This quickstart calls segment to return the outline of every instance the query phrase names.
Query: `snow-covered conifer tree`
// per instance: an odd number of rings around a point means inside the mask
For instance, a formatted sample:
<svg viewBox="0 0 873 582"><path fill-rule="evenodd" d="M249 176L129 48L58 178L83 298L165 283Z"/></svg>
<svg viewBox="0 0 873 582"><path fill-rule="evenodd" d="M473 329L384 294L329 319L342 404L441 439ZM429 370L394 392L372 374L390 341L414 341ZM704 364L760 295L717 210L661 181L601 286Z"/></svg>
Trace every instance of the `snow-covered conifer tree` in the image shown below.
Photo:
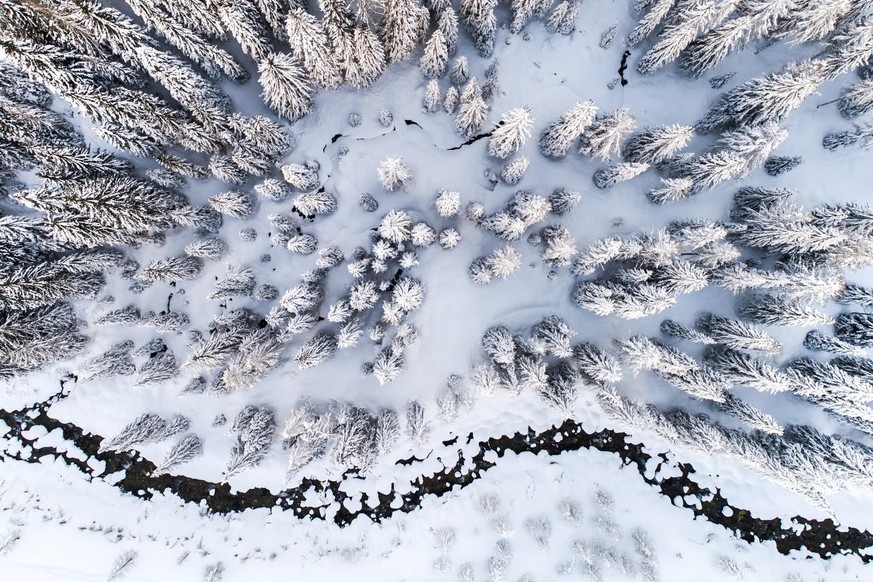
<svg viewBox="0 0 873 582"><path fill-rule="evenodd" d="M232 431L237 434L237 439L231 451L231 455L224 474L226 480L247 468L260 464L272 443L276 430L276 424L274 412L266 407L257 408L253 406L248 406L240 412L233 424Z"/></svg>
<svg viewBox="0 0 873 582"><path fill-rule="evenodd" d="M533 118L528 107L519 107L511 110L503 115L492 133L488 150L490 155L500 158L505 158L519 150L525 143L530 136Z"/></svg>
<svg viewBox="0 0 873 582"><path fill-rule="evenodd" d="M295 210L304 215L309 216L329 214L333 213L337 207L337 203L336 199L333 195L326 192L318 191L311 191L297 195L292 203Z"/></svg>
<svg viewBox="0 0 873 582"><path fill-rule="evenodd" d="M519 251L513 247L507 245L497 249L490 255L486 258L487 264L493 276L498 278L505 279L519 270L521 266L521 255Z"/></svg>
<svg viewBox="0 0 873 582"><path fill-rule="evenodd" d="M373 374L381 385L389 383L395 380L402 372L405 368L405 363L401 353L392 347L389 347L380 351L373 363Z"/></svg>
<svg viewBox="0 0 873 582"><path fill-rule="evenodd" d="M777 354L781 352L782 348L781 344L763 330L740 321L711 314L707 314L698 320L696 327L718 343L735 349L744 350L760 351L769 354Z"/></svg>
<svg viewBox="0 0 873 582"><path fill-rule="evenodd" d="M847 0L824 0L820 2L801 2L785 19L780 28L781 36L791 36L793 45L823 39L829 35L843 18L849 14L853 4Z"/></svg>
<svg viewBox="0 0 873 582"><path fill-rule="evenodd" d="M425 7L416 4L415 0L387 0L384 4L384 17L381 24L380 35L385 47L386 60L390 64L404 60L410 56L427 31L429 16Z"/></svg>
<svg viewBox="0 0 873 582"><path fill-rule="evenodd" d="M628 46L633 47L637 45L648 37L661 23L667 16L676 4L678 0L655 0L649 3L646 12L628 36L627 42Z"/></svg>
<svg viewBox="0 0 873 582"><path fill-rule="evenodd" d="M851 312L838 315L834 329L836 337L851 344L864 347L868 347L873 346L873 315L867 313L857 312Z"/></svg>
<svg viewBox="0 0 873 582"><path fill-rule="evenodd" d="M594 121L582 131L580 152L584 155L607 161L612 157L619 154L621 149L621 143L625 136L635 128L636 121L628 108L618 108L605 116Z"/></svg>
<svg viewBox="0 0 873 582"><path fill-rule="evenodd" d="M577 248L572 235L569 230L562 226L557 225L545 227L542 231L542 237L547 246L541 256L546 261L561 266L569 265L577 252Z"/></svg>
<svg viewBox="0 0 873 582"><path fill-rule="evenodd" d="M463 86L469 79L468 59L464 56L459 56L453 62L450 73L452 84L458 86Z"/></svg>
<svg viewBox="0 0 873 582"><path fill-rule="evenodd" d="M821 351L838 354L854 356L859 356L863 355L863 349L835 337L816 330L811 330L806 334L803 344L805 348L814 351Z"/></svg>
<svg viewBox="0 0 873 582"><path fill-rule="evenodd" d="M543 18L551 5L551 0L514 0L511 4L512 19L510 26L510 31L515 34L519 33L524 27L528 20L532 18Z"/></svg>
<svg viewBox="0 0 873 582"><path fill-rule="evenodd" d="M631 137L626 144L622 153L625 161L630 162L654 164L658 164L670 158L684 148L692 136L693 130L692 126L670 125L648 127Z"/></svg>
<svg viewBox="0 0 873 582"><path fill-rule="evenodd" d="M153 473L155 475L159 475L167 473L172 469L197 457L203 454L203 447L201 439L197 435L189 434L184 437L170 448L160 463L156 467Z"/></svg>
<svg viewBox="0 0 873 582"><path fill-rule="evenodd" d="M460 106L455 121L456 126L460 132L468 137L474 136L484 123L488 117L489 107L483 98L476 77L472 77L464 88L460 100Z"/></svg>
<svg viewBox="0 0 873 582"><path fill-rule="evenodd" d="M506 183L512 185L518 183L523 177L529 166L529 159L525 156L519 156L510 161L503 169L501 172L501 179Z"/></svg>
<svg viewBox="0 0 873 582"><path fill-rule="evenodd" d="M238 217L242 218L250 216L254 213L257 207L257 198L250 193L234 190L214 195L209 198L210 205L216 210L221 213L233 217Z"/></svg>
<svg viewBox="0 0 873 582"><path fill-rule="evenodd" d="M309 78L296 56L289 54L273 53L258 62L259 82L262 88L261 96L268 107L281 116L293 122L307 115L312 110L312 90L309 84Z"/></svg>
<svg viewBox="0 0 873 582"><path fill-rule="evenodd" d="M442 98L439 85L436 79L432 79L426 86L424 104L425 110L429 113L433 113L439 110L442 104Z"/></svg>
<svg viewBox="0 0 873 582"><path fill-rule="evenodd" d="M302 8L296 6L288 13L286 21L286 29L288 36L288 42L300 59L314 85L321 88L330 89L339 86L342 81L342 76L329 45L322 24Z"/></svg>
<svg viewBox="0 0 873 582"><path fill-rule="evenodd" d="M486 57L490 56L493 51L497 25L494 10L497 4L496 0L462 0L460 4L460 15L461 19L468 29L473 37L475 45L481 56Z"/></svg>
<svg viewBox="0 0 873 582"><path fill-rule="evenodd" d="M574 30L579 8L578 4L578 0L560 0L553 8L546 21L546 30L552 33L556 33L564 35L570 35Z"/></svg>
<svg viewBox="0 0 873 582"><path fill-rule="evenodd" d="M697 128L704 131L727 127L736 127L744 125L754 126L766 123L779 123L799 106L809 96L814 92L825 79L826 73L823 64L815 59L789 63L781 71L751 80L721 95L717 103L710 108L703 120L698 123Z"/></svg>
<svg viewBox="0 0 873 582"><path fill-rule="evenodd" d="M424 51L419 62L419 67L425 78L431 79L435 79L443 76L447 69L448 63L449 48L445 37L442 31L438 28L433 33L425 45Z"/></svg>
<svg viewBox="0 0 873 582"><path fill-rule="evenodd" d="M188 419L180 416L174 417L169 421L155 414L148 413L140 416L130 423L120 432L112 438L105 441L100 445L100 452L111 451L124 451L129 450L138 445L151 442L158 442L185 430L187 430L189 423Z"/></svg>
<svg viewBox="0 0 873 582"><path fill-rule="evenodd" d="M395 156L391 156L382 161L377 171L380 183L386 191L392 192L402 187L409 185L412 179L412 173L401 157Z"/></svg>
<svg viewBox="0 0 873 582"><path fill-rule="evenodd" d="M755 323L767 325L792 326L812 326L834 323L833 318L819 311L805 303L788 299L783 297L766 294L759 294L741 304L737 310L738 314Z"/></svg>
<svg viewBox="0 0 873 582"><path fill-rule="evenodd" d="M593 181L597 187L603 189L610 188L621 182L629 180L646 171L651 166L647 163L643 163L625 162L596 171L593 177Z"/></svg>
<svg viewBox="0 0 873 582"><path fill-rule="evenodd" d="M301 370L312 367L322 362L326 359L333 355L337 348L337 338L331 334L323 333L319 333L307 342L302 345L294 357L295 362Z"/></svg>
<svg viewBox="0 0 873 582"><path fill-rule="evenodd" d="M772 156L764 162L764 169L767 174L774 177L778 176L793 169L802 163L803 159L801 156Z"/></svg>
<svg viewBox="0 0 873 582"><path fill-rule="evenodd" d="M588 126L594 121L597 109L591 100L578 103L558 120L550 125L541 135L539 143L541 151L546 156L557 158L564 157L571 147L574 141L580 137Z"/></svg>
<svg viewBox="0 0 873 582"><path fill-rule="evenodd" d="M741 351L723 347L707 350L705 357L706 363L716 369L734 385L751 387L762 392L775 393L793 390L794 382L790 375L780 370L768 361L760 359Z"/></svg>
<svg viewBox="0 0 873 582"><path fill-rule="evenodd" d="M461 237L457 230L451 228L447 228L440 232L438 239L440 245L445 249L453 249L460 243Z"/></svg>
<svg viewBox="0 0 873 582"><path fill-rule="evenodd" d="M195 279L199 274L203 267L203 262L200 258L183 255L156 260L152 262L137 275L137 278L146 281L171 282L190 280Z"/></svg>

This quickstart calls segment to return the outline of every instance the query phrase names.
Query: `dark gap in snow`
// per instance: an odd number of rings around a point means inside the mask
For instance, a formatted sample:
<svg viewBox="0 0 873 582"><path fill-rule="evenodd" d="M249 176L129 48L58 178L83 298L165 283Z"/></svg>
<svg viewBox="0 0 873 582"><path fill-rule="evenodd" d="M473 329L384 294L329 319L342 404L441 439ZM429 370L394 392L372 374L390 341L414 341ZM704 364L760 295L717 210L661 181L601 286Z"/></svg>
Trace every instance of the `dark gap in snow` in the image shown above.
<svg viewBox="0 0 873 582"><path fill-rule="evenodd" d="M463 143L457 146L449 148L445 151L451 151L458 150L465 146L470 145L486 137L490 137L493 133L490 131L485 133L477 135L469 139Z"/></svg>
<svg viewBox="0 0 873 582"><path fill-rule="evenodd" d="M166 310L167 312L171 311L171 301L174 295L174 293L169 293L167 301L167 306Z"/></svg>
<svg viewBox="0 0 873 582"><path fill-rule="evenodd" d="M454 438L448 440L442 441L443 446L448 446L456 444L458 441L459 436L455 436Z"/></svg>
<svg viewBox="0 0 873 582"><path fill-rule="evenodd" d="M781 554L803 549L824 558L839 554L856 555L866 563L873 561L873 556L862 551L873 546L873 534L854 528L839 529L832 519L817 520L795 515L786 526L779 518L767 519L755 517L750 511L730 505L717 488L714 492L693 480L694 467L687 463L672 463L669 472L680 471L679 476L661 477L661 465L667 462L667 454L657 454L662 461L652 477L646 476L647 462L653 458L641 443L629 442L627 434L606 428L589 434L580 423L570 419L537 433L529 426L526 432L489 438L478 442L479 452L467 460L462 450L456 450L457 460L436 473L416 476L405 493L398 493L393 483L388 493L377 492L378 502L363 493L348 493L342 488L348 478L360 479L356 470L347 470L339 480L302 479L298 486L275 493L263 487L234 492L227 482L211 482L182 475L153 475L156 465L136 452L99 451L103 436L86 432L75 424L62 422L48 415L51 405L69 395L66 384L76 378L70 375L61 380L61 391L42 402L14 411L0 410L0 419L10 430L1 437L16 446L0 448L0 459L36 463L52 458L76 468L90 480L103 480L113 475L112 484L123 492L147 500L170 491L185 502L203 505L216 514L238 513L248 509L273 508L289 511L298 518L327 520L328 508L336 508L331 520L342 528L362 516L378 523L394 514L414 512L428 495L441 496L471 484L496 463L486 459L495 455L498 460L508 453L543 453L553 456L584 449L591 449L618 455L626 468L635 467L641 478L676 505L729 530L748 543L773 541ZM23 435L24 431L33 426L41 426L48 432L59 431L65 441L105 465L101 472L84 461L51 447L35 447L36 441ZM332 495L332 505L307 506L311 493ZM412 457L395 463L406 466L425 460ZM453 452L445 451L444 458Z"/></svg>
<svg viewBox="0 0 873 582"><path fill-rule="evenodd" d="M404 121L407 126L413 125L418 127L421 128L420 124L412 120L405 119Z"/></svg>
<svg viewBox="0 0 873 582"><path fill-rule="evenodd" d="M628 83L624 76L624 74L627 68L627 63L628 59L631 54L630 50L625 50L622 56L621 62L618 71L620 78L620 82L622 86L626 86Z"/></svg>
<svg viewBox="0 0 873 582"><path fill-rule="evenodd" d="M409 466L417 462L422 462L428 458L430 454L424 458L420 459L414 456L404 459L398 459L395 463L395 465L405 466Z"/></svg>

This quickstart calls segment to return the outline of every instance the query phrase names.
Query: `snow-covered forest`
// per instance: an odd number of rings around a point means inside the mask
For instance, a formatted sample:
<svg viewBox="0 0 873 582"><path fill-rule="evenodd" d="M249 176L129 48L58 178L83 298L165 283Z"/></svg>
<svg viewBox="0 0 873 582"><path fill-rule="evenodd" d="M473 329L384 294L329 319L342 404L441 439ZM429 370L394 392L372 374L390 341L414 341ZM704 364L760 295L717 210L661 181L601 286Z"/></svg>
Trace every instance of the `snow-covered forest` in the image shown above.
<svg viewBox="0 0 873 582"><path fill-rule="evenodd" d="M423 0L0 0L0 571L27 580L253 580L298 571L305 581L355 575L367 580L863 580L873 551L873 213L868 189L873 179L873 3L866 0Z"/></svg>

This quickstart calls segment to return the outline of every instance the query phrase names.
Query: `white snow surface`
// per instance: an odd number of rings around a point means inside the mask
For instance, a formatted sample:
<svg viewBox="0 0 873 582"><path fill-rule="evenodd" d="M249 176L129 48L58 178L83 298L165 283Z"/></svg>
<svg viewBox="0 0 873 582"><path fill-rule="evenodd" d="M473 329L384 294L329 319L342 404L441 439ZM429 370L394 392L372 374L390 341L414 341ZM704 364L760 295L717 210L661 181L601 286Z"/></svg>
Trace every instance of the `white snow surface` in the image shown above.
<svg viewBox="0 0 873 582"><path fill-rule="evenodd" d="M627 105L638 119L638 127L667 123L694 124L718 94L703 80L691 80L673 66L644 78L632 68L642 52L633 49L625 86L606 87L615 78L624 46L617 40L606 50L598 46L601 32L618 22L618 40L635 25L630 3L587 0L581 6L577 32L569 37L546 34L541 23L529 23L523 36L500 29L494 56L500 62L499 85L485 131L510 108L530 106L534 119L533 136L520 152L534 160L520 184L490 189L485 170L500 171L504 162L487 157L487 138L451 151L464 142L445 113L426 114L421 107L426 83L413 62L394 65L371 89L321 92L315 113L291 126L297 145L281 163L319 161L322 185L339 199L338 211L301 225L324 245L339 244L348 258L390 209L403 209L437 229L457 228L463 240L453 251L434 245L418 251L420 264L408 272L425 284L425 302L408 319L421 330L421 341L404 354L408 367L396 381L382 387L359 368L378 351L368 339L312 369L299 370L290 357L312 332L291 343L280 366L249 392L177 396L187 377L153 387L135 388L131 377L76 383L70 396L51 408L52 416L109 437L141 413L185 414L204 443L204 455L173 470L197 478L219 482L234 439L210 424L219 413L231 419L245 404L271 405L281 426L290 409L304 398L402 410L410 399L424 402L433 436L419 447L404 437L389 455L379 461L365 481L353 480L346 486L373 494L439 469L440 441L472 432L478 439L559 424L562 418L531 394L480 397L474 408L449 424L437 419L435 401L450 374L465 374L478 358L482 333L493 324L524 330L550 313L559 315L585 339L601 344L634 334L656 335L659 322L669 317L688 324L702 308L730 315L734 304L728 291L712 288L682 298L674 308L646 320L629 322L581 311L569 301L574 277L564 268L552 280L536 249L522 240L515 243L525 257L520 273L479 287L466 276L469 263L501 246L496 237L461 218L438 218L432 206L439 190L460 191L462 204L481 202L489 213L498 210L520 187L546 196L559 186L582 192L582 202L566 216L546 219L569 228L580 247L608 234L622 235L659 228L681 217L726 218L732 194L743 184L797 188L803 204L868 199L873 170L863 149L821 150L822 135L848 126L833 107L815 108L838 95L845 79L828 83L783 124L791 132L776 154L804 156L804 163L776 180L758 169L746 180L730 182L671 206L651 206L643 194L658 182L653 171L606 191L594 188L590 175L606 165L571 153L560 162L542 158L535 142L541 131L577 102L592 98L602 113ZM515 534L505 536L512 550L506 565L508 581L529 573L534 580L560 579L557 568L581 557L572 550L577 540L616 548L638 566L630 531L641 526L653 541L661 580L727 580L720 556L735 562L742 580L782 580L794 572L804 580L863 580L867 571L857 557L811 558L804 551L780 556L772 543L744 543L722 528L675 507L611 454L585 450L556 456L509 455L470 486L376 525L362 518L343 530L328 522L299 520L281 511L253 510L221 517L167 495L143 502L61 464L0 463L0 573L8 580L103 580L122 551L138 551L125 581L200 580L206 567L222 562L226 580L345 580L455 580L462 562L471 562L476 579L488 579L488 558L498 554L499 534L480 509L482 496L495 495ZM316 255L300 256L270 244L268 214L291 211L291 200L279 203L260 198L257 214L247 219L226 218L220 235L232 248L222 261L208 262L199 279L170 286L159 282L137 296L126 291L130 282L112 278L105 291L117 299L110 305L79 303L82 318L92 323L107 310L134 304L143 312L171 307L191 316L191 329L204 330L222 307L206 298L228 263L255 267L258 284L271 283L282 291L299 283L299 273L314 267ZM761 518L828 517L803 498L757 476L733 461L674 449L674 458L694 465L699 483L716 488L733 504ZM727 57L709 76L737 71L728 88L816 51L779 43L755 55L751 49ZM826 431L862 437L796 398L743 391L741 396L784 423L807 423ZM77 368L75 361L12 381L0 391L0 408L17 409L57 391L59 373ZM230 479L232 489L284 488L286 457L277 438L265 462ZM675 389L643 373L623 381L621 393L660 406L702 407ZM873 530L873 494L852 488L828 498L841 525ZM141 344L154 336L148 327L90 326L91 357L127 338ZM415 177L403 191L383 192L375 170L383 159L401 156ZM128 253L141 263L178 254L193 240L189 229L169 232L164 248L144 247ZM267 113L252 82L221 85L243 114ZM577 402L573 416L589 430L611 425L587 394ZM344 294L351 282L344 265L330 271L324 309ZM542 547L526 532L524 521L542 516L552 523L549 547ZM190 187L186 193L195 205L230 187L213 180ZM581 504L583 519L574 525L560 516L559 505L566 498ZM802 334L774 332L790 356L802 353ZM339 470L320 460L302 471L305 475L337 477ZM462 42L461 50L480 79L488 63ZM655 453L672 449L654 434L631 434ZM161 336L182 361L187 353L184 334ZM173 443L168 441L139 448L144 456L157 462ZM266 312L265 303L234 297L226 306ZM381 204L375 213L363 213L357 198L367 191ZM436 530L451 529L456 539L447 549L438 549ZM597 507L595 491L607 491L616 502L612 511ZM409 468L393 465L397 458L428 456L432 457ZM377 119L381 107L393 112L394 126L385 129ZM244 243L237 234L241 228L256 228L258 240ZM630 579L613 568L604 567L603 580ZM58 434L40 435L39 444L59 446ZM701 152L710 142L697 135L690 148ZM350 112L363 116L359 128L347 124ZM871 279L866 271L850 276L853 283ZM21 538L4 548L3 540L17 532ZM441 557L449 561L445 573L434 565ZM614 521L612 534L602 520Z"/></svg>

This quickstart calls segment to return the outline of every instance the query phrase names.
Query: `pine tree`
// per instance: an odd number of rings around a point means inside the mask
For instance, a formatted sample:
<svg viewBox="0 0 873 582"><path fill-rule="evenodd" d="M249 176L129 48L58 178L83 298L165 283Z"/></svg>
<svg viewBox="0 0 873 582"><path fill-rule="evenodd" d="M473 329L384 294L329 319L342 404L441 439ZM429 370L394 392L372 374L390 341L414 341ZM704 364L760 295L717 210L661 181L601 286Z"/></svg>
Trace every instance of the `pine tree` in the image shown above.
<svg viewBox="0 0 873 582"><path fill-rule="evenodd" d="M769 36L777 31L778 26L793 16L798 6L798 0L778 0L774 1L756 0L747 0L741 3L741 12L734 17L715 27L691 43L683 55L682 64L683 68L697 76L714 67L733 50L743 48L754 40Z"/></svg>
<svg viewBox="0 0 873 582"><path fill-rule="evenodd" d="M705 355L705 360L707 364L715 368L733 384L741 386L747 386L763 392L774 393L789 391L793 390L795 383L790 375L780 370L768 361L760 359L741 351L723 347L708 349Z"/></svg>
<svg viewBox="0 0 873 582"><path fill-rule="evenodd" d="M567 213L578 204L581 199L581 195L577 192L569 191L564 188L557 188L549 197L549 201L552 213L558 216L562 216Z"/></svg>
<svg viewBox="0 0 873 582"><path fill-rule="evenodd" d="M309 79L296 57L290 54L272 53L258 63L259 81L262 88L261 96L267 106L281 116L293 122L307 115L312 110L312 90L309 84Z"/></svg>
<svg viewBox="0 0 873 582"><path fill-rule="evenodd" d="M174 3L163 3L159 5L151 0L132 0L127 4L145 23L148 27L152 28L169 43L194 62L203 67L212 77L222 73L235 80L245 79L245 71L228 53L213 44L207 39L188 28L170 14L165 11L166 7L172 7ZM210 26L214 32L220 34L221 29L216 27L216 19L210 14L199 20L204 26ZM196 13L193 9L197 7L197 3L186 3L185 17Z"/></svg>
<svg viewBox="0 0 873 582"><path fill-rule="evenodd" d="M407 59L412 53L426 32L428 26L429 16L425 8L417 5L413 0L387 0L384 5L384 17L381 24L380 36L384 44L387 63L391 64Z"/></svg>
<svg viewBox="0 0 873 582"><path fill-rule="evenodd" d="M803 158L799 156L771 156L765 161L764 166L765 172L769 175L775 177L791 170L802 163Z"/></svg>
<svg viewBox="0 0 873 582"><path fill-rule="evenodd" d="M493 277L505 279L519 270L521 266L521 255L518 250L510 246L504 246L497 249L485 259Z"/></svg>
<svg viewBox="0 0 873 582"><path fill-rule="evenodd" d="M625 161L638 163L659 164L674 156L680 150L684 148L692 136L693 130L692 126L671 125L669 126L659 126L647 127L630 138L624 148L623 155Z"/></svg>
<svg viewBox="0 0 873 582"><path fill-rule="evenodd" d="M380 351L373 363L373 373L381 386L395 380L405 368L405 363L401 353L391 347Z"/></svg>
<svg viewBox="0 0 873 582"><path fill-rule="evenodd" d="M763 330L745 323L712 314L707 314L699 319L696 326L699 330L705 333L718 343L734 349L760 351L769 354L777 354L781 352L782 348L781 344Z"/></svg>
<svg viewBox="0 0 873 582"><path fill-rule="evenodd" d="M578 0L561 0L555 6L550 13L546 22L546 30L552 33L556 33L564 35L570 35L575 29L575 25L578 14Z"/></svg>
<svg viewBox="0 0 873 582"><path fill-rule="evenodd" d="M203 262L199 258L182 255L181 256L171 257L156 260L149 264L137 277L142 280L147 281L170 282L189 280L195 279L199 274L203 266Z"/></svg>
<svg viewBox="0 0 873 582"><path fill-rule="evenodd" d="M718 128L727 128L745 125L754 126L766 123L779 123L799 106L808 96L812 94L825 79L826 74L821 61L807 60L790 63L778 72L751 80L723 94L715 105L710 108L703 120L698 123L697 128L703 131L709 131Z"/></svg>
<svg viewBox="0 0 873 582"><path fill-rule="evenodd" d="M655 31L677 3L677 0L654 0L650 5L646 12L629 35L627 40L628 46L633 47L639 44Z"/></svg>
<svg viewBox="0 0 873 582"><path fill-rule="evenodd" d="M266 29L263 23L257 6L249 3L221 3L217 9L221 24L239 44L244 53L259 61L272 51Z"/></svg>
<svg viewBox="0 0 873 582"><path fill-rule="evenodd" d="M209 197L209 203L214 209L223 214L233 217L243 218L251 216L256 211L257 205L257 199L250 193L232 190Z"/></svg>
<svg viewBox="0 0 873 582"><path fill-rule="evenodd" d="M836 337L839 339L854 345L865 347L873 346L873 318L870 314L859 312L852 312L848 313L843 313L838 316L834 328Z"/></svg>
<svg viewBox="0 0 873 582"><path fill-rule="evenodd" d="M266 455L275 435L276 427L275 415L271 409L265 407L259 408L248 406L240 412L234 422L232 429L237 435L224 475L226 480L247 468L260 464Z"/></svg>
<svg viewBox="0 0 873 582"><path fill-rule="evenodd" d="M516 152L523 146L530 135L533 122L529 107L513 109L503 115L492 133L489 143L489 154L502 159Z"/></svg>
<svg viewBox="0 0 873 582"><path fill-rule="evenodd" d="M423 222L414 224L410 231L410 242L414 245L420 247L426 247L431 245L436 239L436 233L433 228Z"/></svg>
<svg viewBox="0 0 873 582"><path fill-rule="evenodd" d="M442 248L447 249L453 249L461 242L461 236L454 228L447 228L439 233L438 241Z"/></svg>
<svg viewBox="0 0 873 582"><path fill-rule="evenodd" d="M859 356L863 355L863 350L858 347L843 341L833 336L825 334L817 330L811 330L806 334L803 344L805 348L814 351L819 351L854 356Z"/></svg>
<svg viewBox="0 0 873 582"><path fill-rule="evenodd" d="M528 20L532 18L542 18L548 10L551 5L551 0L513 0L511 7L512 18L510 26L510 31L516 35L523 29Z"/></svg>
<svg viewBox="0 0 873 582"><path fill-rule="evenodd" d="M739 398L729 393L724 396L724 401L716 405L716 408L739 419L744 422L752 428L767 434L779 435L783 434L783 429L773 417L746 403Z"/></svg>
<svg viewBox="0 0 873 582"><path fill-rule="evenodd" d="M780 28L783 35L792 37L792 44L796 44L823 39L831 33L837 25L849 12L852 6L851 2L847 0L827 0L820 2L810 2L804 1L792 11Z"/></svg>
<svg viewBox="0 0 873 582"><path fill-rule="evenodd" d="M437 29L433 33L425 45L424 51L419 62L419 67L425 78L434 79L444 76L448 63L449 48L445 36L441 30Z"/></svg>
<svg viewBox="0 0 873 582"><path fill-rule="evenodd" d="M335 61L326 36L323 25L303 9L296 6L289 12L286 21L286 28L289 44L299 57L313 84L317 87L331 89L338 87L342 81L341 73Z"/></svg>
<svg viewBox="0 0 873 582"><path fill-rule="evenodd" d="M585 130L595 119L596 109L592 101L578 102L571 110L566 113L557 121L549 126L541 135L539 143L542 153L547 156L555 158L564 157L567 153L575 140L579 138Z"/></svg>
<svg viewBox="0 0 873 582"><path fill-rule="evenodd" d="M460 108L456 117L455 124L459 131L468 137L474 136L483 125L488 116L489 107L485 102L482 96L476 77L472 77L465 87L460 98Z"/></svg>
<svg viewBox="0 0 873 582"><path fill-rule="evenodd" d="M296 195L292 205L296 211L308 217L333 213L337 207L337 202L334 196L326 192L318 191L311 191Z"/></svg>
<svg viewBox="0 0 873 582"><path fill-rule="evenodd" d="M441 96L439 85L435 78L427 83L425 91L424 108L429 113L434 113L439 110L442 104L442 94Z"/></svg>
<svg viewBox="0 0 873 582"><path fill-rule="evenodd" d="M833 323L833 318L803 303L772 295L758 295L739 305L737 313L755 323L770 325L793 326L812 326Z"/></svg>
<svg viewBox="0 0 873 582"><path fill-rule="evenodd" d="M450 74L452 83L453 85L460 86L464 85L469 79L468 59L464 56L459 56L454 61L452 65Z"/></svg>
<svg viewBox="0 0 873 582"><path fill-rule="evenodd" d="M153 442L158 442L186 430L189 425L188 419L180 416L173 417L169 422L156 414L143 414L130 423L119 433L112 438L101 443L99 452L114 451L124 451L132 449L136 445Z"/></svg>
<svg viewBox="0 0 873 582"><path fill-rule="evenodd" d="M683 50L694 41L699 33L719 23L732 12L737 3L736 1L721 2L717 0L680 0L677 4L677 8L672 19L662 32L660 39L643 57L638 63L637 70L643 74L651 73L676 59Z"/></svg>
<svg viewBox="0 0 873 582"><path fill-rule="evenodd" d="M625 162L603 169L598 170L593 177L593 181L597 187L603 189L610 188L621 182L629 180L646 171L651 166L647 163L635 163Z"/></svg>
<svg viewBox="0 0 873 582"><path fill-rule="evenodd" d="M597 157L604 161L608 161L612 157L620 153L621 142L628 133L635 127L636 122L628 108L620 108L594 121L583 130L582 134L580 151L584 156Z"/></svg>
<svg viewBox="0 0 873 582"><path fill-rule="evenodd" d="M873 305L873 289L856 284L847 284L838 299L839 303L846 304L859 304L868 307Z"/></svg>
<svg viewBox="0 0 873 582"><path fill-rule="evenodd" d="M529 159L525 156L521 156L513 159L505 166L501 172L501 179L508 184L513 185L519 182L523 177L529 165Z"/></svg>
<svg viewBox="0 0 873 582"><path fill-rule="evenodd" d="M78 377L87 380L91 380L116 376L129 376L135 372L136 368L130 356L130 352L134 345L132 341L128 340L113 346L101 355L87 361L77 372Z"/></svg>
<svg viewBox="0 0 873 582"><path fill-rule="evenodd" d="M456 108L459 101L459 95L457 89L453 86L447 90L445 98L443 102L443 107L447 114L454 114Z"/></svg>
<svg viewBox="0 0 873 582"><path fill-rule="evenodd" d="M475 45L481 56L485 58L491 55L494 47L497 23L494 12L497 2L493 0L462 0L460 4L460 17L472 35Z"/></svg>
<svg viewBox="0 0 873 582"><path fill-rule="evenodd" d="M155 468L152 475L160 475L170 472L168 471L203 454L203 445L201 439L193 434L189 434L176 443L167 453L163 459Z"/></svg>
<svg viewBox="0 0 873 582"><path fill-rule="evenodd" d="M401 157L395 156L390 156L381 162L377 172L380 183L385 190L389 192L394 192L399 188L408 186L411 182L412 178L412 173Z"/></svg>

